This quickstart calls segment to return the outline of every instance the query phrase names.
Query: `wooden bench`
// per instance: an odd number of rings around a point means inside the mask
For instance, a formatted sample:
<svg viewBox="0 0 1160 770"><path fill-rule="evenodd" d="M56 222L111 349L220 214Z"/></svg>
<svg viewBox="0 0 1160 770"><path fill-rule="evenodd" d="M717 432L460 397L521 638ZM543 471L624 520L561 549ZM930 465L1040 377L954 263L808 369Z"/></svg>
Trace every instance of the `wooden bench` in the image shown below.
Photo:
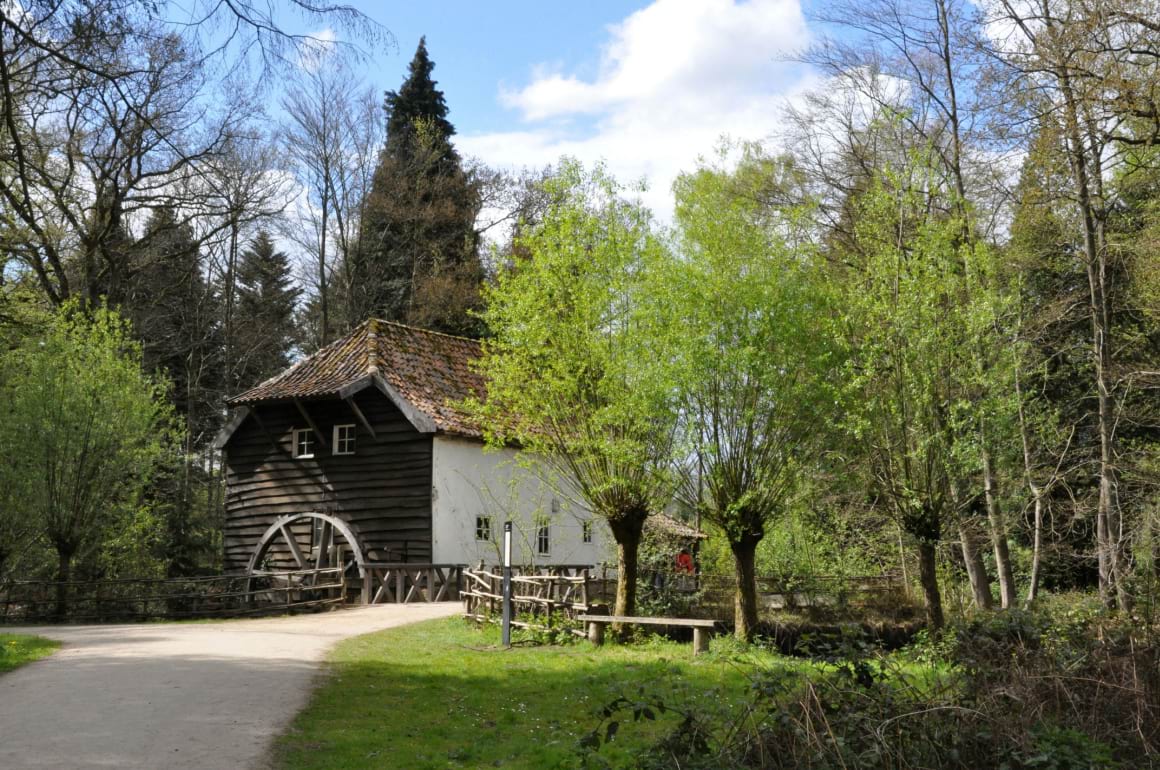
<svg viewBox="0 0 1160 770"><path fill-rule="evenodd" d="M695 655L709 651L709 633L717 623L712 620L681 618L647 617L604 615L581 615L576 618L587 624L587 635L590 642L598 646L603 644L605 627L610 624L646 625L672 627L687 627L693 629L693 651Z"/></svg>

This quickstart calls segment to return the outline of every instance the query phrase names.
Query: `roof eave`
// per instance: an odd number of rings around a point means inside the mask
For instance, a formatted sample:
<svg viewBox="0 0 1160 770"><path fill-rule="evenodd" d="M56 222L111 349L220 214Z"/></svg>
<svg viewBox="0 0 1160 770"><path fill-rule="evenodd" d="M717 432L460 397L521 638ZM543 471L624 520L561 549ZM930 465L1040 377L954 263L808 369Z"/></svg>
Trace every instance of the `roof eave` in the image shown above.
<svg viewBox="0 0 1160 770"><path fill-rule="evenodd" d="M213 448L217 451L222 450L232 436L244 422L251 413L251 408L248 406L242 406L234 411L230 418L223 426L216 435L212 444Z"/></svg>

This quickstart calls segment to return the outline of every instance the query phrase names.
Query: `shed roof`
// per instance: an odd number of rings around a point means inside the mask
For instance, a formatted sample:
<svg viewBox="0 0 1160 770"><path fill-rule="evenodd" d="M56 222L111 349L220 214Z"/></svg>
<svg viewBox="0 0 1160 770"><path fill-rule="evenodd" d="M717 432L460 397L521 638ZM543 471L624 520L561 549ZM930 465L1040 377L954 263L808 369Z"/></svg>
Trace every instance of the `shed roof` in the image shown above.
<svg viewBox="0 0 1160 770"><path fill-rule="evenodd" d="M475 420L456 404L470 397L485 397L485 380L469 365L482 354L479 341L420 329L378 319L368 319L348 334L299 361L281 373L227 400L230 407L258 406L265 403L347 397L372 385L383 391L420 430L479 438L483 434Z"/></svg>
<svg viewBox="0 0 1160 770"><path fill-rule="evenodd" d="M698 540L708 538L706 534L666 513L658 512L646 517L644 526L646 533L659 537L666 537L689 540Z"/></svg>

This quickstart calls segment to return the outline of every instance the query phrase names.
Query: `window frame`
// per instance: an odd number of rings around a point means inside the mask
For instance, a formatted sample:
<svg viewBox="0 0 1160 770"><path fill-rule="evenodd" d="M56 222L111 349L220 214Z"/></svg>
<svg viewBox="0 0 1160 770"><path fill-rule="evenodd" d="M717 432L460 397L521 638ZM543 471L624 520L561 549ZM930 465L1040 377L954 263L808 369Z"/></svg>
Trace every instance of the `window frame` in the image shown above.
<svg viewBox="0 0 1160 770"><path fill-rule="evenodd" d="M292 455L294 459L313 459L315 456L315 445L317 441L312 428L294 428L292 432ZM300 443L304 443L309 446L309 453L304 453L300 452ZM300 442L300 436L306 436L306 442Z"/></svg>
<svg viewBox="0 0 1160 770"><path fill-rule="evenodd" d="M592 544L594 541L594 532L593 521L590 519L586 519L581 522L581 526L582 544Z"/></svg>
<svg viewBox="0 0 1160 770"><path fill-rule="evenodd" d="M544 522L538 525L536 536L536 550L537 556L551 556L551 527L550 522Z"/></svg>
<svg viewBox="0 0 1160 770"><path fill-rule="evenodd" d="M337 456L352 456L356 454L357 444L357 428L355 424L334 424L332 432L332 445L333 449L332 453ZM349 436L345 439L340 438L339 434L341 429L349 429ZM349 451L340 451L344 440L349 441L350 445Z"/></svg>
<svg viewBox="0 0 1160 770"><path fill-rule="evenodd" d="M488 515L476 515L476 533L475 538L477 542L493 542L493 536L492 517Z"/></svg>

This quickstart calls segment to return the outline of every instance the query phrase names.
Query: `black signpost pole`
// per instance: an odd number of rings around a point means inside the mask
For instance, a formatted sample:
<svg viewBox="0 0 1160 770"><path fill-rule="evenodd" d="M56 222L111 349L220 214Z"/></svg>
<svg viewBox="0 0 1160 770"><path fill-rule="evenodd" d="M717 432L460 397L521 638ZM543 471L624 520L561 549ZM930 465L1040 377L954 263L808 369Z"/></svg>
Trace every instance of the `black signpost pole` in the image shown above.
<svg viewBox="0 0 1160 770"><path fill-rule="evenodd" d="M511 648L511 618L512 612L511 589L511 578L512 574L511 561L512 537L512 523L510 521L504 523L503 542L503 577L502 592L503 596L502 623L502 642L505 648Z"/></svg>

